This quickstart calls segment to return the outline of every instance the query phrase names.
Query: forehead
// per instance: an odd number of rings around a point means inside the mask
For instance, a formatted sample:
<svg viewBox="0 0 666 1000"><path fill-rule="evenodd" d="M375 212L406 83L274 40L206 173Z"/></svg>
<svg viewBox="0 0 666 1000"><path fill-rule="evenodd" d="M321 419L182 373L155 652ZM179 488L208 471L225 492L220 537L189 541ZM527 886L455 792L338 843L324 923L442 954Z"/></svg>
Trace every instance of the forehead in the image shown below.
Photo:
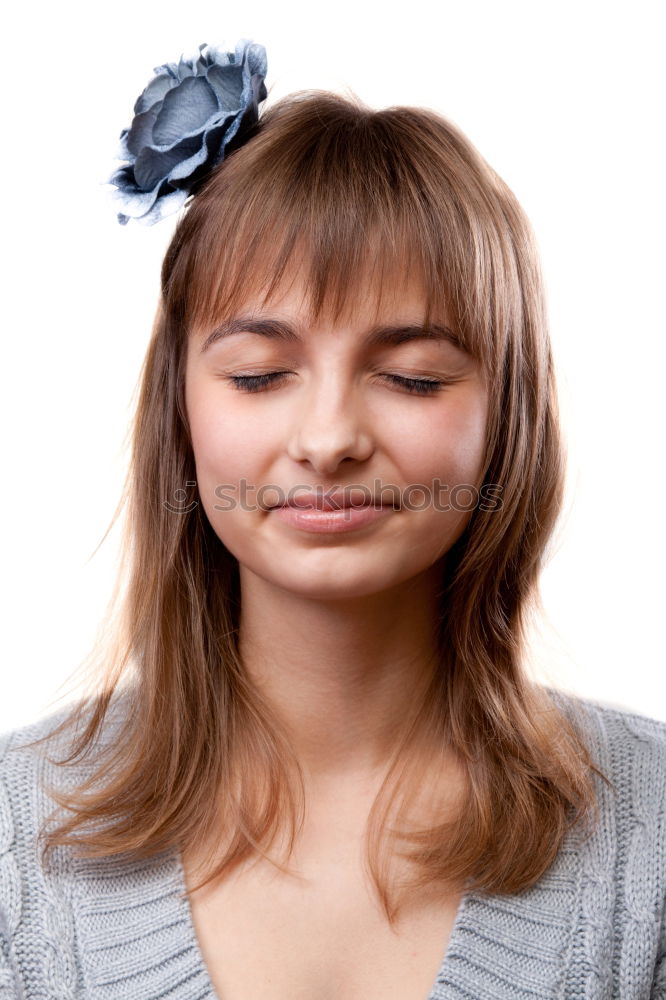
<svg viewBox="0 0 666 1000"><path fill-rule="evenodd" d="M324 300L317 308L313 290L303 272L295 271L272 292L258 291L246 298L243 311L255 311L263 313L278 311L292 315L310 328L319 326L364 327L382 320L410 317L416 321L423 318L426 305L426 295L422 282L398 272L381 281L373 274L360 275L348 289L345 296L336 302L332 297Z"/></svg>
<svg viewBox="0 0 666 1000"><path fill-rule="evenodd" d="M435 321L442 325L451 323L450 313L442 301L433 304L422 275L414 266L399 260L383 258L376 254L351 272L319 276L312 260L306 254L294 254L277 278L269 263L252 269L251 275L246 274L243 281L231 283L221 301L191 326L190 332L204 340L211 331L239 316L280 316L293 320L296 326L308 329L338 327L367 329L380 324L404 322L430 324Z"/></svg>

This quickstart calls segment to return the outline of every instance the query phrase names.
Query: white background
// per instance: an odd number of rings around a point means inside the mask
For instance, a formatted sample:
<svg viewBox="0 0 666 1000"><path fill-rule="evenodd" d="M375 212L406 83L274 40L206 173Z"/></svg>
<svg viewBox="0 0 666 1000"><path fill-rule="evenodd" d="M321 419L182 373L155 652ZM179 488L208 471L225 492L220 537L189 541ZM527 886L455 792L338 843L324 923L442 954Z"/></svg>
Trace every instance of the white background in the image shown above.
<svg viewBox="0 0 666 1000"><path fill-rule="evenodd" d="M156 304L160 261L176 221L172 218L152 227L118 225L103 182L113 168L118 132L131 121L132 105L157 65L191 52L201 41L233 47L239 37L251 38L267 47L269 101L301 88L351 89L371 106L428 105L455 121L515 192L535 226L545 270L571 464L567 508L542 585L546 615L533 642L532 660L537 673L568 690L666 719L663 631L665 538L663 506L664 256L663 34L660 2L442 2L314 4L261 0L246 4L115 0L111 5L63 2L15 5L3 31L2 239L4 246L2 440L3 661L0 694L0 730L23 724L76 697L75 669L89 649L113 584L117 529L94 555L119 500L131 403Z"/></svg>

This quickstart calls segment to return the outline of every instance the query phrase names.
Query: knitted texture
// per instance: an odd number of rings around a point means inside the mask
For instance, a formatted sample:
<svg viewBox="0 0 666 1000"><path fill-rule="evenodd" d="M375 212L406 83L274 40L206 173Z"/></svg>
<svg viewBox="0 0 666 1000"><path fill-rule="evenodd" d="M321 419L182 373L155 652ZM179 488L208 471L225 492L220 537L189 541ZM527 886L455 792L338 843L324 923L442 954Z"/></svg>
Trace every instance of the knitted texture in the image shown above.
<svg viewBox="0 0 666 1000"><path fill-rule="evenodd" d="M576 830L569 831L553 864L532 888L512 896L469 891L462 899L437 977L427 1000L666 1000L666 724L643 715L548 689L553 699L581 726L595 762L613 783L614 789L597 779L601 823L587 840ZM46 760L60 749L51 742L31 750L18 746L50 731L68 709L0 737L0 1000L215 1000L216 995L196 939L179 852L167 851L141 862L124 855L100 860L77 857L73 848L57 848L45 870L39 862L37 833L54 806L43 783L71 787L89 771L90 762L67 771ZM108 739L114 728L111 721L105 731Z"/></svg>

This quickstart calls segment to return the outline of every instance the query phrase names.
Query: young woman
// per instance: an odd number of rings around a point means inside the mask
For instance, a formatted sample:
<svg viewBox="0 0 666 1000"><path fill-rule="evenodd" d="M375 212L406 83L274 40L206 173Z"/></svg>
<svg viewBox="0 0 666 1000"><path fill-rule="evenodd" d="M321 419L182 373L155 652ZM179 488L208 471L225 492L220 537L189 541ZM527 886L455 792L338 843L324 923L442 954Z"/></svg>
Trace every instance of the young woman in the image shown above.
<svg viewBox="0 0 666 1000"><path fill-rule="evenodd" d="M523 661L525 625L562 498L563 457L539 263L529 224L511 192L457 128L429 109L398 107L377 111L330 93L301 91L253 117L243 112L224 158L211 167L200 157L190 189L153 173L140 192L141 134L158 127L168 93L188 79L216 80L210 62L159 86L158 112L145 99L125 140L135 166L130 214L140 217L192 195L164 259L160 305L142 374L127 492L124 592L117 588L109 642L96 651L93 691L66 711L5 735L0 744L0 997L327 1000L441 1000L446 999L666 997L666 723L567 695L529 679ZM188 101L203 101L204 87L189 83ZM258 74L250 74L251 93L263 100Z"/></svg>

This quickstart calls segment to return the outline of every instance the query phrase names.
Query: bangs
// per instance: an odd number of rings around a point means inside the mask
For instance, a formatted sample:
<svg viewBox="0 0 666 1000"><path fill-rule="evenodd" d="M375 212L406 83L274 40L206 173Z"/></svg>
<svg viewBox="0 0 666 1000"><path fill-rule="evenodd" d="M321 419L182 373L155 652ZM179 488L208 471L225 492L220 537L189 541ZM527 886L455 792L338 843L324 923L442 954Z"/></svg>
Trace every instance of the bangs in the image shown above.
<svg viewBox="0 0 666 1000"><path fill-rule="evenodd" d="M190 318L188 334L203 332L246 310L249 303L262 309L294 287L303 295L302 305L308 325L315 325L324 319L334 324L345 317L353 318L355 307L362 301L364 308L374 309L376 321L383 308L399 303L402 291L416 287L423 298L423 322L425 326L434 321L451 326L451 317L447 295L441 283L428 283L418 256L418 245L410 245L404 237L398 242L384 238L377 233L360 230L356 237L351 232L347 251L326 238L329 230L321 216L317 221L319 227L305 237L301 234L294 238L288 226L279 231L275 229L261 240L253 238L253 219L248 219L247 248L243 252L243 267L233 268L236 258L217 260L212 256L205 264L207 274L200 276L207 292L191 303L187 313Z"/></svg>
<svg viewBox="0 0 666 1000"><path fill-rule="evenodd" d="M481 258L490 244L478 220L461 199L455 172L466 173L465 182L469 187L469 166L460 150L447 150L442 141L443 119L425 109L391 108L377 112L329 93L305 91L289 96L263 114L254 136L224 161L193 199L177 230L172 258L164 263L170 278L164 297L181 318L184 336L213 328L251 301L264 305L286 284L298 279L311 321L353 313L354 303L372 296L376 310L408 284L418 282L423 293L424 325L437 321L454 329L462 347L486 366L495 352L488 309L491 266Z"/></svg>

